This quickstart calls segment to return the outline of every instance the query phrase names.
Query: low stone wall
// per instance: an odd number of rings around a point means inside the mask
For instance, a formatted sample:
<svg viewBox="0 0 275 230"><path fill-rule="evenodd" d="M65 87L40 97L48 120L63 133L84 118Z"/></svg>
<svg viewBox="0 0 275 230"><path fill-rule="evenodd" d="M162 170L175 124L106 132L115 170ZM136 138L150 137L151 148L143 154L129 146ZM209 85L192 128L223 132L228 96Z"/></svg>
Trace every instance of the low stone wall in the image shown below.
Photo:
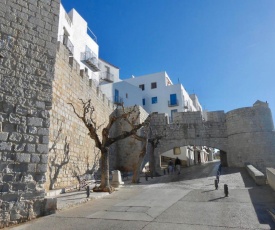
<svg viewBox="0 0 275 230"><path fill-rule="evenodd" d="M271 188L275 191L275 169L273 168L266 168L267 181Z"/></svg>
<svg viewBox="0 0 275 230"><path fill-rule="evenodd" d="M257 169L252 165L246 165L246 168L249 174L253 179L257 185L262 185L266 184L266 178L264 174Z"/></svg>

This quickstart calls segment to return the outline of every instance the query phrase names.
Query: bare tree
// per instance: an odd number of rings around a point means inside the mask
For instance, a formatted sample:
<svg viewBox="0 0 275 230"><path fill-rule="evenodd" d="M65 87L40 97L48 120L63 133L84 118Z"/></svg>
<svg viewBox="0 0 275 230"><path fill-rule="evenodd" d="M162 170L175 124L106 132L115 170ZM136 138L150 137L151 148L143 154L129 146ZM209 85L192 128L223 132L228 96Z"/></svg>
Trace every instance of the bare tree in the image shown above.
<svg viewBox="0 0 275 230"><path fill-rule="evenodd" d="M113 190L109 183L109 148L113 143L131 136L137 133L140 128L148 124L150 119L150 114L144 122L140 123L138 121L140 114L137 110L137 105L125 112L123 105L122 108L122 113L118 113L118 107L116 111L109 116L109 120L106 126L103 127L104 124L98 125L95 119L95 109L91 102L91 99L85 102L81 99L82 107L82 114L79 114L72 103L67 103L72 106L74 112L78 118L82 120L85 126L89 130L89 135L95 142L95 146L100 150L101 154L101 183L97 191L112 192ZM116 136L110 135L110 131L116 122L120 122L124 121L131 125L131 128L128 130L123 130Z"/></svg>

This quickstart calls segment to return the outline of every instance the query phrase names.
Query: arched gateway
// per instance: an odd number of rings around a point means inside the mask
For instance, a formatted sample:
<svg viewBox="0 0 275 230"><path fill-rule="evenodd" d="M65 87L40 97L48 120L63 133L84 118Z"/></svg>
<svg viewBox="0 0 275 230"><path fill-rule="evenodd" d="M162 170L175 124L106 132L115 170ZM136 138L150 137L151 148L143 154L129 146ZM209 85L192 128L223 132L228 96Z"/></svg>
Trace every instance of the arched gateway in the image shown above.
<svg viewBox="0 0 275 230"><path fill-rule="evenodd" d="M183 112L175 113L172 124L168 124L168 118L163 114L153 114L151 124L153 137L162 136L160 143L154 151L155 163L156 170L160 171L160 161L155 159L160 159L161 154L176 147L191 145L194 146L206 146L216 148L222 150L225 154L228 166L243 167L247 163L252 164L264 173L266 167L274 166L275 160L275 132L271 112L267 103L258 101L251 107L241 108L224 113L224 111L208 112Z"/></svg>

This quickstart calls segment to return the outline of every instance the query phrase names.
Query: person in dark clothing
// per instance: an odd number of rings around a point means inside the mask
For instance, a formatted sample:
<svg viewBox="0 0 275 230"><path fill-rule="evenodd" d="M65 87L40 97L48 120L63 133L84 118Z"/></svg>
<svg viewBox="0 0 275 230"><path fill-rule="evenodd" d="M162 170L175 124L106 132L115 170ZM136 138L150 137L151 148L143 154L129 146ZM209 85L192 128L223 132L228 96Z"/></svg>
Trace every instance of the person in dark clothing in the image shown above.
<svg viewBox="0 0 275 230"><path fill-rule="evenodd" d="M179 174L180 174L181 164L181 162L179 158L177 157L175 161L175 167L178 173Z"/></svg>

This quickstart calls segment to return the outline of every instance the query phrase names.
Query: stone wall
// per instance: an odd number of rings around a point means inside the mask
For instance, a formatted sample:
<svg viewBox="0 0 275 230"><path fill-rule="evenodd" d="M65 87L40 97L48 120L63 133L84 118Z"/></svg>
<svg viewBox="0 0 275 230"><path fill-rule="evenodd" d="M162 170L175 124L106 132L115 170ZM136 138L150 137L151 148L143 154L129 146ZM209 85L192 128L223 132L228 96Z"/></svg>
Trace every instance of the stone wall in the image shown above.
<svg viewBox="0 0 275 230"><path fill-rule="evenodd" d="M95 107L94 119L98 125L107 124L109 116L114 111L114 106L96 86L93 81L89 79L84 70L81 70L78 63L71 57L69 57L69 53L65 46L58 42L58 45L55 68L55 77L53 83L53 93L52 110L50 111L51 119L50 133L49 140L50 138L49 150L50 148L46 188L66 188L78 184L77 176L81 176L88 173L90 174L98 169L99 157L99 150L95 148L95 143L88 135L88 130L74 112L72 106L67 103L72 103L75 107L77 112L82 116L83 111L80 99L86 102L91 98L91 104ZM111 157L111 167L115 159ZM101 135L101 129L97 132ZM112 155L114 158L114 151Z"/></svg>
<svg viewBox="0 0 275 230"><path fill-rule="evenodd" d="M17 0L1 0L0 3L0 227L35 217L43 214L44 210L44 190L43 185L45 181L45 174L47 170L50 117L49 113L52 103L52 82L54 75L54 68L56 48L58 18L59 8L59 0L31 0L27 1Z"/></svg>
<svg viewBox="0 0 275 230"><path fill-rule="evenodd" d="M142 142L132 137L131 137L121 140L116 143L117 154L116 165L116 169L118 169L124 172L132 172L134 167L137 163L138 161L138 157L142 147ZM148 116L148 114L142 107L138 106L136 110L136 113L133 113L133 116L136 116L138 112L139 114L139 118L137 122L138 123L142 123ZM122 132L123 130L126 131L130 128L128 124L123 122L120 122L120 123L116 125L116 135ZM125 107L125 112L129 111L130 110L134 108L132 107L127 107L126 109ZM137 133L140 135L144 135L145 133L141 131ZM121 114L121 109L120 112Z"/></svg>
<svg viewBox="0 0 275 230"><path fill-rule="evenodd" d="M228 137L228 141L229 147L227 156L229 166L234 166L243 167L244 165L249 163L254 165L258 169L265 174L265 167L270 167L274 166L275 160L275 135L273 122L271 112L267 103L262 103L260 104L256 104L252 107L244 108L237 109L229 112L226 115Z"/></svg>
<svg viewBox="0 0 275 230"><path fill-rule="evenodd" d="M227 157L227 162L223 162L225 165L239 167L243 167L249 163L253 165L264 173L266 167L272 167L275 162L275 135L273 122L271 112L267 103L257 101L252 107L242 108L231 111L225 114L223 111L211 112L204 112L203 114L199 112L185 112L175 113L173 124L168 124L165 114L154 114L152 121L153 136L159 135L163 136L156 150L158 155L175 147L191 145L200 146L206 146L220 149Z"/></svg>

